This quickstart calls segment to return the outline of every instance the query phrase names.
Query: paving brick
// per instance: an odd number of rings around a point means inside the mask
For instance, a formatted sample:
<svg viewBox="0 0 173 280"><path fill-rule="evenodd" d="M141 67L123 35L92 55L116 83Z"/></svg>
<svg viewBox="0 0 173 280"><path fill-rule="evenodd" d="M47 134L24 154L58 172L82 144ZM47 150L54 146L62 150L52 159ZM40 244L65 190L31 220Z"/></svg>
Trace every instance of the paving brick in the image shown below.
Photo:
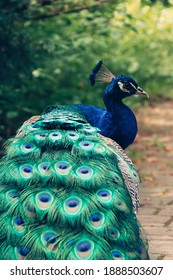
<svg viewBox="0 0 173 280"><path fill-rule="evenodd" d="M161 241L166 241L164 240L171 242L173 242L173 234L172 236L166 235L166 233L163 235L158 235L160 234L156 235L153 235L153 233L149 234L151 235L147 234L147 237L149 242L155 240L153 241L157 240L158 243L159 239Z"/></svg>
<svg viewBox="0 0 173 280"><path fill-rule="evenodd" d="M173 260L173 254L166 254L163 259L164 260Z"/></svg>
<svg viewBox="0 0 173 280"><path fill-rule="evenodd" d="M152 250L153 255L154 253L157 254L155 253L162 254L172 254L173 250L172 243L173 245L173 242L171 241L159 240L159 243L158 240L153 240L150 242L150 246Z"/></svg>
<svg viewBox="0 0 173 280"><path fill-rule="evenodd" d="M171 216L172 215L173 217L173 205L166 205L165 207L160 210L159 214L160 216L164 215L165 216Z"/></svg>
<svg viewBox="0 0 173 280"><path fill-rule="evenodd" d="M154 227L146 226L142 225L145 231L147 236L153 235L154 236L161 236L165 237L165 241L166 240L168 236L173 237L173 228L169 228L161 226L162 227Z"/></svg>
<svg viewBox="0 0 173 280"><path fill-rule="evenodd" d="M143 155L144 159L141 161L137 159L135 165L139 171L143 182L142 183L140 191L140 199L141 207L137 215L149 241L149 252L151 259L156 259L173 260L173 172L172 168L173 150L173 141L172 143L173 135L172 123L173 115L173 100L168 102L164 102L160 105L158 104L154 107L145 107L145 111L142 107L137 113L137 118L139 125L139 132L137 137L137 141L133 144L132 148L138 150ZM153 136L164 143L165 148L161 149L153 143ZM167 125L165 129L164 123Z"/></svg>
<svg viewBox="0 0 173 280"><path fill-rule="evenodd" d="M138 218L141 224L144 226L144 225L157 226L157 225L164 226L164 224L171 218L168 216L152 215L139 215Z"/></svg>
<svg viewBox="0 0 173 280"><path fill-rule="evenodd" d="M156 210L156 208L152 207L144 207L140 209L138 215L139 217L140 213L142 215L153 215Z"/></svg>
<svg viewBox="0 0 173 280"><path fill-rule="evenodd" d="M163 260L167 255L166 254L162 254L154 253L150 252L150 259L153 260Z"/></svg>

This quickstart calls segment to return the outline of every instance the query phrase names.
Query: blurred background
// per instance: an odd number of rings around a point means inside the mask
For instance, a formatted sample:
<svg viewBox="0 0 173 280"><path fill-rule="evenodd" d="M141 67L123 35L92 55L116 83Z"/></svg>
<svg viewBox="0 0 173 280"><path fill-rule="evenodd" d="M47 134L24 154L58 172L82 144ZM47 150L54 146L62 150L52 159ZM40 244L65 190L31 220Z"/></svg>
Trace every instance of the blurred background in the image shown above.
<svg viewBox="0 0 173 280"><path fill-rule="evenodd" d="M113 74L127 74L133 77L143 89L150 94L149 102L156 103L165 100L173 99L173 54L172 50L173 40L173 0L144 0L128 1L90 0L86 1L80 0L69 1L43 0L0 0L0 146L8 138L13 135L17 129L25 120L33 115L40 114L45 107L52 104L61 104L84 103L104 107L102 96L106 84L98 84L92 89L88 81L88 75L99 59L103 59L105 64ZM132 97L127 103L135 109L147 102L145 98L138 98Z"/></svg>
<svg viewBox="0 0 173 280"><path fill-rule="evenodd" d="M173 192L172 188L173 176L173 128L173 0L137 0L133 1L105 0L19 0L0 0L0 158L3 154L2 145L6 139L14 135L23 122L32 116L40 114L46 106L53 104L63 104L84 103L103 107L102 94L107 84L97 84L92 88L89 83L88 78L90 71L101 58L107 67L114 75L125 74L132 76L144 90L149 93L150 99L134 96L124 101L135 111L139 127L139 132L135 141L127 152L137 167L143 183L141 190L141 207L138 217L146 232L150 247L150 254L152 259L173 259L172 247L173 237L173 220L172 216L173 208Z"/></svg>

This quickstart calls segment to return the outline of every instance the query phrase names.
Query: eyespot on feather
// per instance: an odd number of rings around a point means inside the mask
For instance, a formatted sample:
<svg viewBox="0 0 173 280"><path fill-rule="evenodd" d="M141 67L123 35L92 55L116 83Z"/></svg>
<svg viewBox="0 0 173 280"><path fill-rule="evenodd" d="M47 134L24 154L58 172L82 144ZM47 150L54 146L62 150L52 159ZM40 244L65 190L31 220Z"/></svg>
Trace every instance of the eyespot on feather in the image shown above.
<svg viewBox="0 0 173 280"><path fill-rule="evenodd" d="M62 134L58 132L53 132L49 134L49 139L53 141L53 142L56 141L63 139L62 138Z"/></svg>
<svg viewBox="0 0 173 280"><path fill-rule="evenodd" d="M36 215L36 210L34 205L28 202L25 204L25 210L26 214L30 217L35 217Z"/></svg>
<svg viewBox="0 0 173 280"><path fill-rule="evenodd" d="M125 203L126 202L124 202L119 199L115 197L114 202L114 204L117 209L126 213L129 213L130 210L129 209Z"/></svg>
<svg viewBox="0 0 173 280"><path fill-rule="evenodd" d="M20 194L15 190L11 190L6 193L6 198L7 196L8 201L16 201L20 196Z"/></svg>
<svg viewBox="0 0 173 280"><path fill-rule="evenodd" d="M82 149L88 151L92 150L94 146L94 143L93 143L89 141L81 141L83 142L79 142L81 143L79 144Z"/></svg>
<svg viewBox="0 0 173 280"><path fill-rule="evenodd" d="M32 124L27 127L27 128L32 131L33 130L37 130L41 127L37 124Z"/></svg>
<svg viewBox="0 0 173 280"><path fill-rule="evenodd" d="M67 137L72 140L77 140L79 138L79 134L78 134L75 132L72 131L67 133Z"/></svg>
<svg viewBox="0 0 173 280"><path fill-rule="evenodd" d="M23 165L25 166L21 166L20 169L20 173L22 177L27 179L31 177L32 177L33 173L33 167L30 165Z"/></svg>
<svg viewBox="0 0 173 280"><path fill-rule="evenodd" d="M16 230L21 232L25 230L23 218L22 220L22 217L18 217L14 219L14 227Z"/></svg>
<svg viewBox="0 0 173 280"><path fill-rule="evenodd" d="M38 169L42 175L47 176L49 176L51 172L50 167L50 163L49 162L45 162L43 163L42 163L38 165Z"/></svg>
<svg viewBox="0 0 173 280"><path fill-rule="evenodd" d="M28 144L30 143L21 145L21 147L20 147L22 152L27 153L28 153L34 150L35 148L36 147L32 144Z"/></svg>
<svg viewBox="0 0 173 280"><path fill-rule="evenodd" d="M90 169L92 168L85 166L83 166L77 169L77 175L82 179L87 180L85 179L90 179L92 177L93 173L93 169Z"/></svg>
<svg viewBox="0 0 173 280"><path fill-rule="evenodd" d="M44 245L45 245L48 250L53 251L57 249L58 245L57 240L58 242L57 234L54 232L50 232L52 231L44 233L41 236L42 241Z"/></svg>
<svg viewBox="0 0 173 280"><path fill-rule="evenodd" d="M45 140L46 136L47 138L47 133L39 133L41 134L36 134L35 137L37 140L42 140L40 141Z"/></svg>
<svg viewBox="0 0 173 280"><path fill-rule="evenodd" d="M11 174L13 178L17 179L21 176L18 174L20 174L18 169L16 168L12 170L11 169Z"/></svg>
<svg viewBox="0 0 173 280"><path fill-rule="evenodd" d="M111 251L112 258L115 260L123 260L124 258L123 254L117 250L112 250L114 251Z"/></svg>
<svg viewBox="0 0 173 280"><path fill-rule="evenodd" d="M97 131L97 129L93 127L86 127L85 126L84 131L88 133L93 133Z"/></svg>
<svg viewBox="0 0 173 280"><path fill-rule="evenodd" d="M108 191L110 190L102 189L104 190L99 190L97 193L98 198L103 202L110 202L112 198L112 192Z"/></svg>
<svg viewBox="0 0 173 280"><path fill-rule="evenodd" d="M17 249L17 255L19 259L20 260L24 260L30 252L30 249L27 248L22 246L22 247L15 248Z"/></svg>
<svg viewBox="0 0 173 280"><path fill-rule="evenodd" d="M89 220L93 227L94 226L96 228L100 228L104 223L104 219L105 221L103 214L98 212L96 213L94 213L89 216Z"/></svg>
<svg viewBox="0 0 173 280"><path fill-rule="evenodd" d="M143 251L141 247L137 247L136 249L139 254L142 254Z"/></svg>
<svg viewBox="0 0 173 280"><path fill-rule="evenodd" d="M82 200L78 198L69 198L71 199L67 199L64 204L64 206L65 210L69 213L68 214L74 215L78 213L79 213L80 209L81 211L82 204Z"/></svg>
<svg viewBox="0 0 173 280"><path fill-rule="evenodd" d="M89 259L89 258L91 255L93 251L94 247L93 243L87 240L85 241L83 241L77 244L75 248L75 252L77 257L80 259Z"/></svg>
<svg viewBox="0 0 173 280"><path fill-rule="evenodd" d="M36 202L38 206L41 210L47 210L50 206L53 200L52 195L49 193L47 192L43 192L36 195Z"/></svg>
<svg viewBox="0 0 173 280"><path fill-rule="evenodd" d="M119 231L117 231L119 230L115 228L111 228L109 231L109 237L113 240L119 239L118 238L120 235Z"/></svg>
<svg viewBox="0 0 173 280"><path fill-rule="evenodd" d="M140 181L139 177L136 171L137 170L132 170L131 172L133 180L138 181L136 182Z"/></svg>
<svg viewBox="0 0 173 280"><path fill-rule="evenodd" d="M62 175L66 175L70 172L71 168L70 164L67 162L59 162L55 164L55 170L58 174Z"/></svg>

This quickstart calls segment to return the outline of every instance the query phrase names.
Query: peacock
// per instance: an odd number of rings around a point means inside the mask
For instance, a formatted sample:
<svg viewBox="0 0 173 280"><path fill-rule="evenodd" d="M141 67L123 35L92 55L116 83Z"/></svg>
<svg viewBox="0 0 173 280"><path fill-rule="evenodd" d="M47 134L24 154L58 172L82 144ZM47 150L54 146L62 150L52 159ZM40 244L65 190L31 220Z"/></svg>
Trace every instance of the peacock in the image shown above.
<svg viewBox="0 0 173 280"><path fill-rule="evenodd" d="M5 155L1 161L0 174L0 260L134 260L149 259L147 242L143 236L142 229L135 215L139 207L139 190L140 180L131 160L127 157L123 149L131 143L137 132L136 120L131 110L122 103L122 99L136 93L146 94L131 77L121 75L116 77L101 68L105 67L100 60L91 73L89 78L92 85L98 80L110 82L104 93L103 99L107 110L92 106L79 104L66 106L62 105L52 105L47 107L41 115L32 117L21 126L15 137L7 141L5 148Z"/></svg>

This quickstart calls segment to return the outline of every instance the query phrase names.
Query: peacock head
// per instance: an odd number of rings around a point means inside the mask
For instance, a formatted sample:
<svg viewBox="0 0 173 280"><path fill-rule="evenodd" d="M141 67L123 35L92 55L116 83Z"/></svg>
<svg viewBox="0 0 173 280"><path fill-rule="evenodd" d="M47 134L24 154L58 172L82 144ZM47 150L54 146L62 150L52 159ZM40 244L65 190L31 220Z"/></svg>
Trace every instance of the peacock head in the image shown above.
<svg viewBox="0 0 173 280"><path fill-rule="evenodd" d="M110 107L110 103L116 102L120 102L125 98L136 94L139 95L143 95L149 97L147 93L141 88L138 85L131 77L124 75L119 75L115 77L103 64L103 61L99 61L94 68L90 74L89 79L92 86L94 85L96 81L110 83L105 89L103 98L106 105L109 105L106 107Z"/></svg>
<svg viewBox="0 0 173 280"><path fill-rule="evenodd" d="M107 87L106 88L104 92L105 97L112 96L112 98L116 99L117 100L121 100L125 98L136 94L139 95L143 95L149 97L147 93L140 87L138 85L135 80L134 81L131 77L124 75L119 75L113 78L112 79L110 85Z"/></svg>

